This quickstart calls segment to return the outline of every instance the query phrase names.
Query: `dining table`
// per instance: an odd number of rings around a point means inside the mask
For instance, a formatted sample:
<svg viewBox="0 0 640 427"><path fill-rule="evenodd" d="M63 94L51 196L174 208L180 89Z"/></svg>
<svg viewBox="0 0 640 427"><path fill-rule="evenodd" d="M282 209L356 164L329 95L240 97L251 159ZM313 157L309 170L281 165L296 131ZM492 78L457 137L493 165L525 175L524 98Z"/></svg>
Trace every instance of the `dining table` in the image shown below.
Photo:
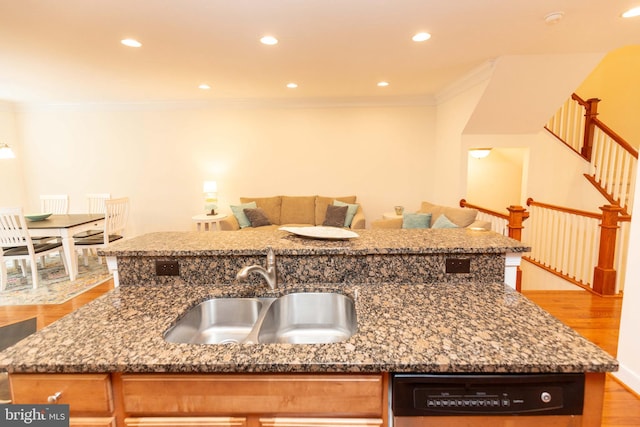
<svg viewBox="0 0 640 427"><path fill-rule="evenodd" d="M27 226L29 234L32 238L51 237L59 237L62 243L70 280L75 280L78 274L78 257L75 251L75 244L73 236L78 233L98 229L103 230L105 222L105 214L54 214L43 220L37 221L31 221L27 220Z"/></svg>

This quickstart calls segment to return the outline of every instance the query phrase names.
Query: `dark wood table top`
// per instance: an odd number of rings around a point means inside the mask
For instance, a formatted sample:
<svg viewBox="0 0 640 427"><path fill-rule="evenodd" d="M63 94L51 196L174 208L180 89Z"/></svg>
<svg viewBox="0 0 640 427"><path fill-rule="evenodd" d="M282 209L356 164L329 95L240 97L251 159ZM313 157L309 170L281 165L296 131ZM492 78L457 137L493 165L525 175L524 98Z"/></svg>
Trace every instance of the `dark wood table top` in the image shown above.
<svg viewBox="0 0 640 427"><path fill-rule="evenodd" d="M69 228L80 225L103 219L105 218L105 214L71 214L61 215L55 214L57 215L52 215L46 219L41 221L32 221L26 220L27 228L32 229L50 229Z"/></svg>

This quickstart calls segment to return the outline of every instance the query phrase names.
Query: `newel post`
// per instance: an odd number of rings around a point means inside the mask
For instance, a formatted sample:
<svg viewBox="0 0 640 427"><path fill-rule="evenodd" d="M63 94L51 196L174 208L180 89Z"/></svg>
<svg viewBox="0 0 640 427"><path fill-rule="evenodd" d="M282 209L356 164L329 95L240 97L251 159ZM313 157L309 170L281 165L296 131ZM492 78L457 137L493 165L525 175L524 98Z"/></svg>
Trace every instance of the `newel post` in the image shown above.
<svg viewBox="0 0 640 427"><path fill-rule="evenodd" d="M508 232L509 237L519 241L521 241L523 225L524 220L530 216L525 207L512 205L506 209L509 211ZM516 290L521 293L522 281L522 271L519 264L516 269Z"/></svg>
<svg viewBox="0 0 640 427"><path fill-rule="evenodd" d="M509 212L508 235L512 238L521 241L521 238L524 220L529 217L529 213L525 208L521 206L512 205L507 208Z"/></svg>
<svg viewBox="0 0 640 427"><path fill-rule="evenodd" d="M586 100L585 109L585 120L584 139L581 151L582 156L589 161L591 160L595 126L593 120L598 114L597 110L599 99L595 98L591 98Z"/></svg>
<svg viewBox="0 0 640 427"><path fill-rule="evenodd" d="M614 295L616 287L616 272L614 268L614 264L618 223L619 214L622 210L621 206L611 205L606 205L599 208L603 211L600 227L601 227L598 260L598 265L594 268L593 285L593 291L601 295Z"/></svg>

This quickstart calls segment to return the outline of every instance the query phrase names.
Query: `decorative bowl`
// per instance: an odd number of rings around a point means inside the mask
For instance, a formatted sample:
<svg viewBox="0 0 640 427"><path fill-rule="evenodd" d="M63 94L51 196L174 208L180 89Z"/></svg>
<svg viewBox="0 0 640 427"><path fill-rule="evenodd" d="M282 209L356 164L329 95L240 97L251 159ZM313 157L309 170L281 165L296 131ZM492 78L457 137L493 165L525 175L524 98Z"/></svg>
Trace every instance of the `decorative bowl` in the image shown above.
<svg viewBox="0 0 640 427"><path fill-rule="evenodd" d="M40 213L36 214L26 214L24 215L27 220L34 221L41 221L47 219L50 215L51 217L52 213Z"/></svg>

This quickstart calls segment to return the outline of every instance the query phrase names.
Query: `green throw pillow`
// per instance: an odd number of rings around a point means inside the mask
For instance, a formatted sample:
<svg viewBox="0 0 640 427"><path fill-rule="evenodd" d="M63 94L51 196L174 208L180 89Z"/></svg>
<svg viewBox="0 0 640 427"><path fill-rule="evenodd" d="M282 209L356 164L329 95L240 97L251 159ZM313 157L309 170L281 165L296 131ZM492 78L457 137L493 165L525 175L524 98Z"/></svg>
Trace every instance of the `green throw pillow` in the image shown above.
<svg viewBox="0 0 640 427"><path fill-rule="evenodd" d="M354 217L358 209L359 204L349 204L338 200L334 200L333 205L336 206L346 206L348 207L344 225L344 227L350 227Z"/></svg>
<svg viewBox="0 0 640 427"><path fill-rule="evenodd" d="M239 224L240 228L245 228L251 226L251 224L248 218L244 212L244 209L253 209L257 208L256 202L250 202L245 204L237 205L231 205L230 207Z"/></svg>
<svg viewBox="0 0 640 427"><path fill-rule="evenodd" d="M429 228L431 221L431 214L417 213L403 213L403 221L402 228L407 229Z"/></svg>
<svg viewBox="0 0 640 427"><path fill-rule="evenodd" d="M458 226L451 221L443 214L441 214L434 223L431 228L437 229L442 228L459 228Z"/></svg>

